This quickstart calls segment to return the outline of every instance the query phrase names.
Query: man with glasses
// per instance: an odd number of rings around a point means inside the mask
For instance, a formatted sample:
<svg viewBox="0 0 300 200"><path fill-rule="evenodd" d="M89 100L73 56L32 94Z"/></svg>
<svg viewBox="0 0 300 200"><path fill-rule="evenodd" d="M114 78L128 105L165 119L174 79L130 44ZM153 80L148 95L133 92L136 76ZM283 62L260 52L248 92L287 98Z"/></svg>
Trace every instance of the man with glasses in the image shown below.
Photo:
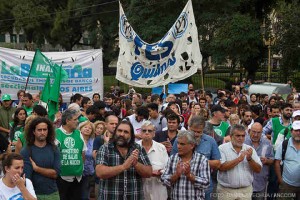
<svg viewBox="0 0 300 200"><path fill-rule="evenodd" d="M268 139L264 137L260 137L262 136L262 126L259 122L255 122L251 127L249 131L249 137L246 137L246 139L245 144L246 144L254 148L262 163L263 164L262 169L260 173L254 173L253 188L253 195L252 199L255 200L263 200L265 196L266 189L269 172L270 164L271 166L274 162L274 157L273 148Z"/></svg>
<svg viewBox="0 0 300 200"><path fill-rule="evenodd" d="M62 115L62 126L56 130L56 139L58 143L58 147L60 152L61 168L61 172L58 178L57 182L59 190L60 199L63 200L75 200L81 198L81 184L82 176L83 172L84 158L86 147L83 137L80 132L77 128L78 124L78 118L80 114L77 110L67 109Z"/></svg>
<svg viewBox="0 0 300 200"><path fill-rule="evenodd" d="M143 184L144 196L145 200L158 199L167 199L168 197L167 189L160 180L160 177L164 168L166 167L169 156L164 145L154 141L153 138L155 135L155 127L153 123L147 120L143 122L142 127L141 134L142 140L138 141L137 143L144 148L148 156L152 166L152 176L149 178L143 179Z"/></svg>
<svg viewBox="0 0 300 200"><path fill-rule="evenodd" d="M212 137L202 133L205 126L205 121L203 117L197 116L193 116L189 122L189 130L193 132L194 132L196 143L195 151L202 154L207 158L209 165L211 169L216 170L220 167L221 161L220 163L221 156L216 141ZM213 187L213 183L211 179L210 183L210 187L205 191L205 200L210 199L210 196L212 192ZM173 148L171 154L172 155L176 154L178 152L178 148L177 146L178 140L176 139L173 145Z"/></svg>
<svg viewBox="0 0 300 200"><path fill-rule="evenodd" d="M221 165L219 169L218 176L218 184L217 188L218 198L223 200L242 199L246 199L250 200L252 195L253 190L252 186L253 180L253 172L258 174L261 170L262 164L256 152L251 146L244 144L246 134L245 127L239 124L237 124L232 127L230 131L231 141L227 143L220 145L219 148L221 155Z"/></svg>

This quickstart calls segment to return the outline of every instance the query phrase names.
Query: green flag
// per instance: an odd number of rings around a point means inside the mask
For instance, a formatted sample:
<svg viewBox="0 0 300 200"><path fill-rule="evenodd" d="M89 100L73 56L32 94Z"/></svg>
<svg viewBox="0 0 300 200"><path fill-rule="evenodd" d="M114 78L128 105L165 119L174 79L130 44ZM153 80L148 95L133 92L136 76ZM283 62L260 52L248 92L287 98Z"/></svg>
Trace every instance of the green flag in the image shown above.
<svg viewBox="0 0 300 200"><path fill-rule="evenodd" d="M34 77L45 78L50 74L51 79L56 77L58 73L61 73L61 79L63 80L67 80L68 76L67 72L63 69L62 68L62 72L59 72L60 68L61 67L57 64L53 62L43 54L42 54L40 50L37 49L34 56L30 70L29 75L29 77Z"/></svg>
<svg viewBox="0 0 300 200"><path fill-rule="evenodd" d="M45 83L44 86L41 96L40 100L41 98L41 102L42 101L46 103L48 103L48 102L50 95L50 91L51 87L50 82L50 76L48 75Z"/></svg>
<svg viewBox="0 0 300 200"><path fill-rule="evenodd" d="M50 90L50 95L48 103L48 118L53 121L54 121L55 117L55 114L58 112L59 108L58 106L60 93L60 87L62 74L62 70L63 70L61 66L59 66L58 72L56 76L53 84Z"/></svg>

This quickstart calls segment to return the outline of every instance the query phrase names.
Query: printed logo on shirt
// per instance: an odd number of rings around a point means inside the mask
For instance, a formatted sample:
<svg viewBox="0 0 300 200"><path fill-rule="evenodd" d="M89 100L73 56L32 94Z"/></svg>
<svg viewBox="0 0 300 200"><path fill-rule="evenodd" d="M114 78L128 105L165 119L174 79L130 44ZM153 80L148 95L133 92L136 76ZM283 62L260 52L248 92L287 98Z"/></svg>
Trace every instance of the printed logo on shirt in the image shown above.
<svg viewBox="0 0 300 200"><path fill-rule="evenodd" d="M22 194L23 193L19 193L9 198L9 200L24 200Z"/></svg>
<svg viewBox="0 0 300 200"><path fill-rule="evenodd" d="M215 133L220 136L222 136L222 131L219 129L214 129Z"/></svg>
<svg viewBox="0 0 300 200"><path fill-rule="evenodd" d="M73 138L69 137L67 137L66 139L65 137L64 144L68 149L69 149L74 147L75 145L75 140Z"/></svg>

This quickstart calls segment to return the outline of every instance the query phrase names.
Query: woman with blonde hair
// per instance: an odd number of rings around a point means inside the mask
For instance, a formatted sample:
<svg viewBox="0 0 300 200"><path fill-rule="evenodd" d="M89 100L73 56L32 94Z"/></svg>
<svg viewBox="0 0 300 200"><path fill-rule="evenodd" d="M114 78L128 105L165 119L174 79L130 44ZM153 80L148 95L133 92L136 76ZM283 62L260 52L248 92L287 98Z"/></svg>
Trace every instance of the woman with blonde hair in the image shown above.
<svg viewBox="0 0 300 200"><path fill-rule="evenodd" d="M85 143L86 148L85 152L85 156L84 169L82 178L81 195L82 193L81 199L88 200L90 196L91 191L91 187L92 188L90 183L94 183L94 172L95 174L94 165L95 165L94 160L92 155L94 138L95 136L95 128L93 123L89 121L85 121L79 124L79 129L81 133Z"/></svg>
<svg viewBox="0 0 300 200"><path fill-rule="evenodd" d="M95 137L100 136L102 136L105 132L106 131L105 122L101 121L96 121L95 123L94 121L95 133Z"/></svg>

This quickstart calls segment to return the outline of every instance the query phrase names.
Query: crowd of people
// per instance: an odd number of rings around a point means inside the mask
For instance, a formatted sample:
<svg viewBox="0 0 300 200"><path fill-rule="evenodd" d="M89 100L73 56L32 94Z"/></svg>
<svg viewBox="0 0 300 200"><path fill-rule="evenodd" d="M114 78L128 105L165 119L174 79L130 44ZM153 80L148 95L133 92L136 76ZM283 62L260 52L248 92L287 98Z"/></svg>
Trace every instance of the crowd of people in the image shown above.
<svg viewBox="0 0 300 200"><path fill-rule="evenodd" d="M68 104L64 103L61 95L58 111L53 122L47 118L47 103L40 100L40 94L31 94L22 90L17 93L18 100L13 101L9 94L3 94L1 98L0 117L0 158L1 162L0 199L57 199L66 200L95 198L101 200L110 199L162 200L171 199L183 200L198 199L256 199L300 199L300 100L296 89L285 99L277 94L248 94L247 89L252 83L244 81L233 84L232 91L219 89L215 97L208 91L195 90L192 84L189 84L187 93L173 94L139 94L132 88L126 93L113 85L102 98L99 93L94 93L92 98L77 93L72 96Z"/></svg>

